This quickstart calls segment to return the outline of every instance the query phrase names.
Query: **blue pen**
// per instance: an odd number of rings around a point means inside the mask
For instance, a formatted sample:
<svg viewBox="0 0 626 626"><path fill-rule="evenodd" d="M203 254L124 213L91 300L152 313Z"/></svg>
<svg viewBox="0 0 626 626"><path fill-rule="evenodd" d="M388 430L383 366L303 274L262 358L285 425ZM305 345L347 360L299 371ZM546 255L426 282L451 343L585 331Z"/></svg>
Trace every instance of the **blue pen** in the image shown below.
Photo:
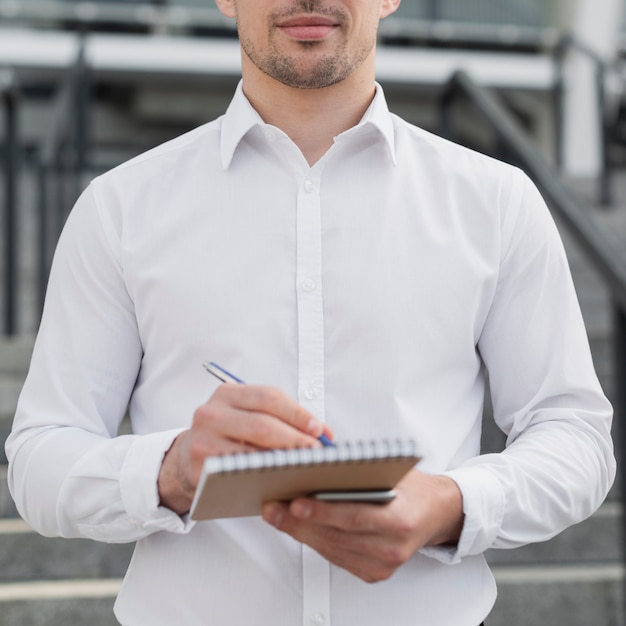
<svg viewBox="0 0 626 626"><path fill-rule="evenodd" d="M232 384L232 383L239 384L244 384L244 381L229 372L220 366L213 362L204 362L203 367L222 382ZM334 447L333 443L329 438L322 433L317 439L326 447Z"/></svg>

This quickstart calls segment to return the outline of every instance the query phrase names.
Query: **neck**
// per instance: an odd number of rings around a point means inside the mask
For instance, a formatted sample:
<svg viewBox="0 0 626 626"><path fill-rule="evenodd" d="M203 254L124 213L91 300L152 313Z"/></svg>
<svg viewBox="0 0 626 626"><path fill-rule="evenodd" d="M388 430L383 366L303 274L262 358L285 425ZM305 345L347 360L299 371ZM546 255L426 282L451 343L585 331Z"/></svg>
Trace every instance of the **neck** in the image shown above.
<svg viewBox="0 0 626 626"><path fill-rule="evenodd" d="M334 137L357 124L371 103L375 90L373 62L367 63L348 78L334 85L319 89L303 89L288 87L261 72L244 57L243 62L243 88L248 99L266 123L276 126L285 132L300 149L308 163L312 166L321 158L332 145Z"/></svg>

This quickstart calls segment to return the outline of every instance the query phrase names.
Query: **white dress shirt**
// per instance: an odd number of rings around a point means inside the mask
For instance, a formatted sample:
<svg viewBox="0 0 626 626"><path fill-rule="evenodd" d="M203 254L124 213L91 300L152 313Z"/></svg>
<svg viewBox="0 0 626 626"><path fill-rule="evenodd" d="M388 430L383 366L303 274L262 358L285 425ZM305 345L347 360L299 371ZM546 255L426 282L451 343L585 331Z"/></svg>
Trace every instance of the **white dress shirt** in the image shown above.
<svg viewBox="0 0 626 626"><path fill-rule="evenodd" d="M225 116L134 159L93 181L72 211L56 252L41 329L7 448L11 490L24 517L42 534L138 544L115 608L124 625L376 626L477 626L489 612L497 596L494 581L482 553L488 548L508 548L546 539L591 514L605 498L615 471L610 435L611 409L599 387L562 245L541 196L521 171L438 138L389 113L381 88L360 124L336 137L333 147L312 168L284 132L263 123L239 88ZM192 523L159 506L156 481L164 452L217 385L200 364L209 358L247 381L282 388L334 429L336 440L414 436L424 449L420 470L451 475L463 491L465 524L458 548L424 548L384 583L366 584L255 517ZM508 436L506 452L479 456L485 370L489 372L496 421ZM134 434L116 437L128 405Z"/></svg>

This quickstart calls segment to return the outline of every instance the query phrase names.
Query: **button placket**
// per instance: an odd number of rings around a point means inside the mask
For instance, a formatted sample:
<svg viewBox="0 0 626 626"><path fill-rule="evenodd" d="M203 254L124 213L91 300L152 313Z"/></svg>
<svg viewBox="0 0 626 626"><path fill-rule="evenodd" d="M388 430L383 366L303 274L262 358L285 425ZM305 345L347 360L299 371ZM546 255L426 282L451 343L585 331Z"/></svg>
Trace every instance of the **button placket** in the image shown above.
<svg viewBox="0 0 626 626"><path fill-rule="evenodd" d="M324 420L323 370L324 366L323 307L322 264L320 184L318 180L309 175L302 183L297 202L297 274L296 278L297 290L298 340L299 367L298 376L299 402L309 410L319 419Z"/></svg>
<svg viewBox="0 0 626 626"><path fill-rule="evenodd" d="M313 176L314 169L303 181L297 198L296 217L297 224L296 263L296 286L298 333L298 402L319 419L324 420L324 336L323 303L320 181ZM322 626L329 624L330 596L330 567L328 562L315 551L303 544L302 550L303 598L302 626Z"/></svg>

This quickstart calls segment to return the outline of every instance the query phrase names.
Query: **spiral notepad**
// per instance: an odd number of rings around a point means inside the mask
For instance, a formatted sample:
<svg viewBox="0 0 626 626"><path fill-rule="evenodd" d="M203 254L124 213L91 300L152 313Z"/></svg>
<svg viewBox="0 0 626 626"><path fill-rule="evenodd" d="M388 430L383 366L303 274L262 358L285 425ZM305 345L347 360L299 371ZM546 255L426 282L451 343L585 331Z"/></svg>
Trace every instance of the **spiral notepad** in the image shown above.
<svg viewBox="0 0 626 626"><path fill-rule="evenodd" d="M334 447L281 450L275 450L210 457L206 459L191 510L191 519L198 520L231 517L259 515L264 502L276 500L291 500L297 497L314 495L319 492L336 492L375 491L392 489L397 483L421 458L416 442L412 440L384 440L376 442L339 443Z"/></svg>

